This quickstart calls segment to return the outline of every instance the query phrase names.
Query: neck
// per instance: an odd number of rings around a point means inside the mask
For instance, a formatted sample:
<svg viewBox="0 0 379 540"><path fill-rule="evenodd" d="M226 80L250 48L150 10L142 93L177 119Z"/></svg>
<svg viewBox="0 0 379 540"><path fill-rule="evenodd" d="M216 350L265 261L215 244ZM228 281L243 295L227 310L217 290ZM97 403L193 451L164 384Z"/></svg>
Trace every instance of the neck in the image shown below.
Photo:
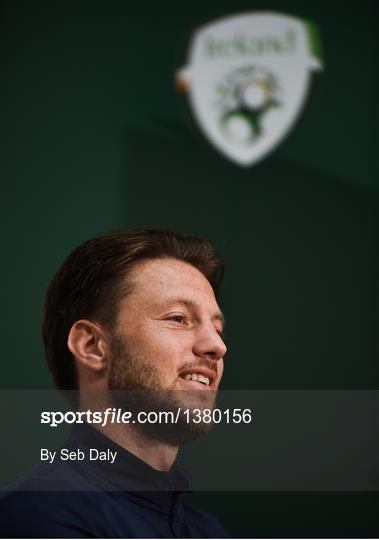
<svg viewBox="0 0 379 540"><path fill-rule="evenodd" d="M161 441L153 439L139 430L129 424L120 425L112 424L107 424L106 426L98 428L102 433L127 450L148 464L155 469L161 471L166 471L170 470L177 456L179 446L173 446Z"/></svg>
<svg viewBox="0 0 379 540"><path fill-rule="evenodd" d="M179 446L170 444L151 436L132 424L107 423L103 426L97 423L92 425L120 446L124 448L145 462L158 471L166 471L170 470L177 456ZM83 411L90 409L99 411L107 409L108 403L105 394L97 393L91 399L91 392L85 398L82 394L78 410Z"/></svg>

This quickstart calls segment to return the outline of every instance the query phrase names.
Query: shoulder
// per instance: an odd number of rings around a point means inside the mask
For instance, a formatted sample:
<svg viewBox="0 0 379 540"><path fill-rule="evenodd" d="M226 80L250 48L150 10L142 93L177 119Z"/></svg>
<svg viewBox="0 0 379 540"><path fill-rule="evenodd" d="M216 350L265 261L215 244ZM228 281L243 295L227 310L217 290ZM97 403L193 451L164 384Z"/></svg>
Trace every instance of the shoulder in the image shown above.
<svg viewBox="0 0 379 540"><path fill-rule="evenodd" d="M75 513L74 508L82 506L83 502L83 494L70 492L40 492L32 491L26 492L18 491L1 495L0 499L1 531L1 536L7 538L14 538L53 537L60 538L85 537L89 535L86 525L81 522L80 515Z"/></svg>
<svg viewBox="0 0 379 540"><path fill-rule="evenodd" d="M207 512L193 507L184 503L183 505L187 519L191 524L191 528L195 528L199 538L231 538L231 536L224 528L215 516Z"/></svg>
<svg viewBox="0 0 379 540"><path fill-rule="evenodd" d="M38 467L29 475L18 480L0 495L1 537L10 538L30 538L37 537L76 538L92 536L87 521L82 520L84 515L97 514L99 504L96 500L100 493L94 491L90 492L84 491L86 487L85 480L74 470L64 465L55 467Z"/></svg>

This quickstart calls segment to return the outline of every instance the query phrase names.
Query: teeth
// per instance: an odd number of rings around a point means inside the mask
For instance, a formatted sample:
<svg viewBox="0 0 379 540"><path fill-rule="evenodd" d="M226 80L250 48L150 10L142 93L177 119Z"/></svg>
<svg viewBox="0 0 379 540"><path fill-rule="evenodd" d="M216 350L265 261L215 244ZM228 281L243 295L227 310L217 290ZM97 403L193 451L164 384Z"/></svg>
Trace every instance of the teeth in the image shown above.
<svg viewBox="0 0 379 540"><path fill-rule="evenodd" d="M184 378L188 381L191 380L200 382L208 386L209 386L210 383L209 378L206 377L200 374L193 373L195 374L186 374Z"/></svg>
<svg viewBox="0 0 379 540"><path fill-rule="evenodd" d="M206 377L200 374L197 375L197 380L200 382L205 383L203 384L209 385L209 379Z"/></svg>

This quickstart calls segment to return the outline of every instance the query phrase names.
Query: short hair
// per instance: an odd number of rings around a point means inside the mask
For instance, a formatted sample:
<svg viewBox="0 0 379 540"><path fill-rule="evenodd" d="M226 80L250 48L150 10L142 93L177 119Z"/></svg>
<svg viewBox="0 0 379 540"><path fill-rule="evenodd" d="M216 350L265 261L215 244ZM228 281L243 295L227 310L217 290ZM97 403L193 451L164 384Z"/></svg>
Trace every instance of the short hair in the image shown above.
<svg viewBox="0 0 379 540"><path fill-rule="evenodd" d="M192 235L183 235L170 230L130 229L104 233L86 241L79 246L69 255L53 278L48 288L44 304L42 332L46 361L56 387L61 390L76 390L78 386L76 367L67 344L70 329L77 320L88 319L110 328L117 316L120 300L130 292L131 284L128 276L135 265L140 261L161 258L171 258L191 264L204 275L212 287L216 296L223 276L223 263L217 258L213 249L206 240Z"/></svg>

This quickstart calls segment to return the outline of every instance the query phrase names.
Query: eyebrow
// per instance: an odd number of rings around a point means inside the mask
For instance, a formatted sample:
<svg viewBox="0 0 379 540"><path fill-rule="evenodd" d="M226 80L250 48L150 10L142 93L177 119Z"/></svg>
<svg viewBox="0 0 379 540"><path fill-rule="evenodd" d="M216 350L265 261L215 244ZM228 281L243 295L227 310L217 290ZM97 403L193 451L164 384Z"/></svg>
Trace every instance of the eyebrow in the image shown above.
<svg viewBox="0 0 379 540"><path fill-rule="evenodd" d="M197 304L191 300L190 299L182 298L174 298L172 299L167 301L167 304L182 304L186 306L195 310L198 308ZM221 311L216 312L211 318L212 321L217 320L221 322L224 330L225 324L225 319L224 315Z"/></svg>

